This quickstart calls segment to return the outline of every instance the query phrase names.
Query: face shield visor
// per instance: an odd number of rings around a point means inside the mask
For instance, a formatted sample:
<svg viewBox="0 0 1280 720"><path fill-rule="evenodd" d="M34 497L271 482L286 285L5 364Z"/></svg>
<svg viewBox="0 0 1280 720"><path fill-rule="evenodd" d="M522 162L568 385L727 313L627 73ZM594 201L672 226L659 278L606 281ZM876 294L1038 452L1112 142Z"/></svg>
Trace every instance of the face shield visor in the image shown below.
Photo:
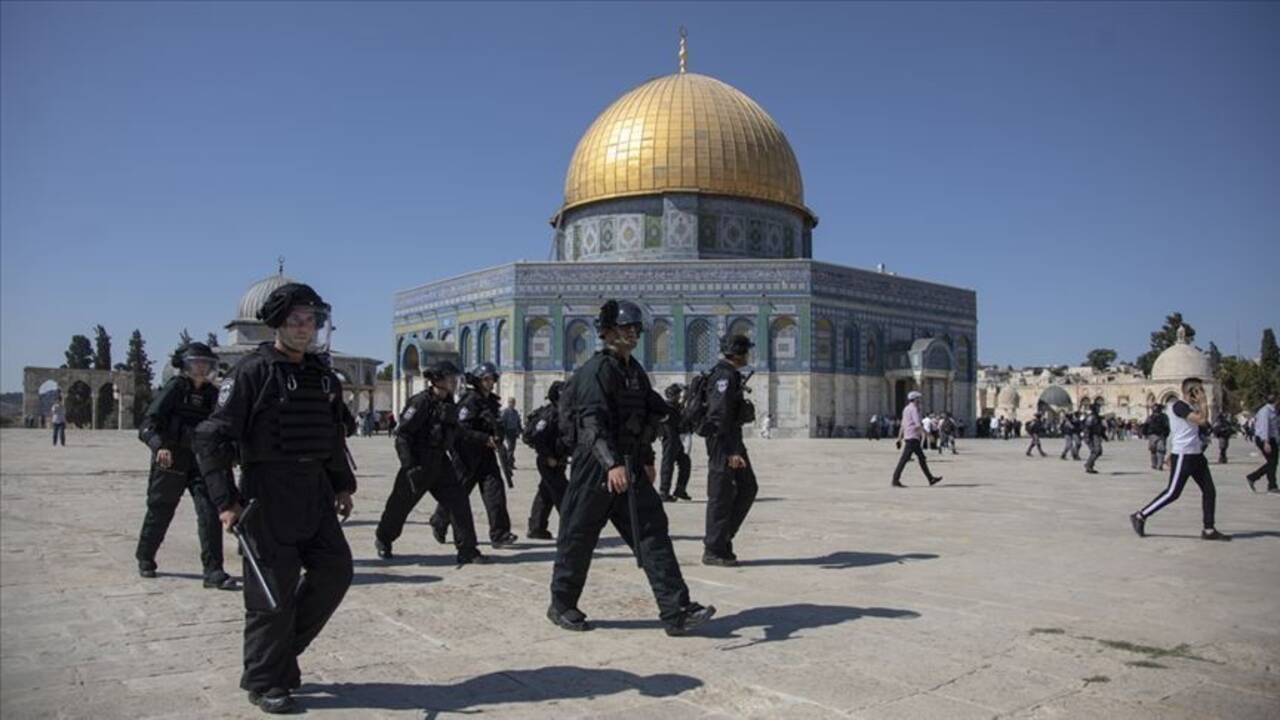
<svg viewBox="0 0 1280 720"><path fill-rule="evenodd" d="M187 377L204 382L215 382L219 371L216 359L203 356L185 356L182 361L182 371Z"/></svg>
<svg viewBox="0 0 1280 720"><path fill-rule="evenodd" d="M277 332L278 336L286 347L293 351L319 354L329 352L333 330L332 316L328 306L307 306L292 307Z"/></svg>

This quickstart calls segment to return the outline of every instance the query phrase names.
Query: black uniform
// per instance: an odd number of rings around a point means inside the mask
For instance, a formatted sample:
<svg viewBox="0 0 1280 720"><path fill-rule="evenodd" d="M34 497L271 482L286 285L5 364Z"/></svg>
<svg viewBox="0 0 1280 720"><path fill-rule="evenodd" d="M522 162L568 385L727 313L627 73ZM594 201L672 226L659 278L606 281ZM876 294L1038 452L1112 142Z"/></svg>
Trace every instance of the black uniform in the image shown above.
<svg viewBox="0 0 1280 720"><path fill-rule="evenodd" d="M731 362L723 359L712 368L706 382L707 404L706 425L709 433L706 439L708 459L708 475L705 547L706 553L722 558L735 559L732 543L753 504L759 489L742 436L742 426L754 420L752 407L744 397L742 376ZM741 456L746 462L746 468L729 469L728 458L733 455Z"/></svg>
<svg viewBox="0 0 1280 720"><path fill-rule="evenodd" d="M468 389L462 396L458 404L458 434L456 459L467 497L479 484L488 519L490 540L495 543L510 542L511 524L507 509L505 488L495 449L488 444L491 438L500 438L501 434L499 421L500 403L496 394L483 395L474 389ZM439 502L429 521L438 534L444 535L450 524L450 510Z"/></svg>
<svg viewBox="0 0 1280 720"><path fill-rule="evenodd" d="M395 431L395 448L401 465L375 533L378 542L388 549L401 534L408 515L428 491L445 510L454 528L454 540L459 564L468 562L478 555L476 533L468 496L456 473L450 453L454 453L458 434L457 407L451 397L439 398L429 389L411 396L400 416L401 420Z"/></svg>
<svg viewBox="0 0 1280 720"><path fill-rule="evenodd" d="M676 472L675 497L687 497L687 489L691 471L691 458L685 450L683 440L681 436L682 424L679 407L673 405L667 417L660 425L660 433L662 444L662 454L660 474L660 493L665 498L671 493L673 476Z"/></svg>
<svg viewBox="0 0 1280 720"><path fill-rule="evenodd" d="M560 511L568 485L567 472L568 458L573 448L566 447L561 437L557 407L555 403L549 403L534 411L526 420L526 427L523 432L526 443L536 452L536 465L540 479L538 488L531 505L528 527L530 537L545 536L548 532L549 520L552 509Z"/></svg>
<svg viewBox="0 0 1280 720"><path fill-rule="evenodd" d="M1026 452L1026 456L1030 456L1033 449L1039 451L1041 458L1046 456L1042 448L1040 437L1044 429L1044 423L1038 418L1032 420L1027 426L1027 430L1031 440Z"/></svg>
<svg viewBox="0 0 1280 720"><path fill-rule="evenodd" d="M669 408L652 388L647 374L633 357L623 361L608 350L597 353L576 371L571 381L573 425L576 429L570 483L561 508L561 524L551 585L551 610L560 615L577 608L600 532L606 522L612 522L622 538L634 548L638 536L644 568L663 621L677 624L692 604L675 555L662 502L645 475L645 468L654 464L652 444L655 426ZM627 494L613 494L607 487L607 470L623 465L629 456L631 463L628 469L634 483L640 528L631 528Z"/></svg>
<svg viewBox="0 0 1280 720"><path fill-rule="evenodd" d="M1234 425L1226 415L1220 415L1212 428L1212 432L1218 441L1219 454L1218 463L1223 464L1228 463L1227 456L1227 452L1231 438L1236 432Z"/></svg>
<svg viewBox="0 0 1280 720"><path fill-rule="evenodd" d="M1060 430L1064 439L1064 447L1059 459L1065 460L1069 452L1075 460L1079 460L1079 447L1077 437L1078 429L1072 417L1068 414L1064 414L1063 418L1060 425Z"/></svg>
<svg viewBox="0 0 1280 720"><path fill-rule="evenodd" d="M1162 409L1153 411L1144 424L1143 430L1148 442L1148 448L1150 455L1152 469L1162 470L1166 453L1167 441L1170 431L1169 421Z"/></svg>
<svg viewBox="0 0 1280 720"><path fill-rule="evenodd" d="M1095 409L1084 419L1084 428L1082 433L1089 448L1089 454L1085 462L1085 471L1091 473L1096 473L1095 466L1097 459L1103 454L1103 438L1106 431L1104 421Z"/></svg>
<svg viewBox="0 0 1280 720"><path fill-rule="evenodd" d="M190 492L196 516L204 575L207 580L219 579L223 574L222 528L197 464L193 448L195 427L212 413L218 396L218 388L209 382L198 388L188 377L180 375L168 380L148 406L138 437L153 451L147 495L147 509L136 550L136 557L142 567L154 569L156 556L184 491ZM160 468L155 459L155 453L163 449L170 451L172 462L169 468Z"/></svg>
<svg viewBox="0 0 1280 720"><path fill-rule="evenodd" d="M257 582L245 582L244 668L240 687L253 692L300 687L298 657L321 630L344 597L353 577L352 555L334 510L335 492L355 492L356 480L349 464L342 421L343 394L339 379L316 355L307 354L296 364L265 342L236 365L221 385L216 410L196 430L197 455L213 502L221 510L256 499L259 514L244 530L256 539L264 571L280 606L272 612ZM241 472L238 491L229 471L235 457L237 447ZM244 577L252 577L246 562Z"/></svg>

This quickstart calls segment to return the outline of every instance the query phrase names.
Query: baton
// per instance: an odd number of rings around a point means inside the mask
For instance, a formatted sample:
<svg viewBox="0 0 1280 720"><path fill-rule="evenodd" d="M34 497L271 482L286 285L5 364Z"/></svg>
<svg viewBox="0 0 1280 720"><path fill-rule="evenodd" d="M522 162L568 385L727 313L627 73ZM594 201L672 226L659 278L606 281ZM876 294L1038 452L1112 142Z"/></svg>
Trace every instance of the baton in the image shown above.
<svg viewBox="0 0 1280 720"><path fill-rule="evenodd" d="M501 440L497 440L495 444L494 451L500 468L500 472L505 481L508 488L514 488L514 484L507 462L507 456Z"/></svg>
<svg viewBox="0 0 1280 720"><path fill-rule="evenodd" d="M631 470L631 456L624 456L624 467L626 474L628 486L627 491L627 498L629 518L631 529L633 551L636 557L637 567L643 568L643 553L640 538L640 525L638 509L638 502L636 485Z"/></svg>
<svg viewBox="0 0 1280 720"><path fill-rule="evenodd" d="M241 526L247 516L256 506L256 499L251 499L247 503L238 520L231 527L231 531L238 541L241 554L246 560L252 573L265 595L270 609L274 611L278 609L278 603L273 594L265 576L262 571L251 545L250 541Z"/></svg>

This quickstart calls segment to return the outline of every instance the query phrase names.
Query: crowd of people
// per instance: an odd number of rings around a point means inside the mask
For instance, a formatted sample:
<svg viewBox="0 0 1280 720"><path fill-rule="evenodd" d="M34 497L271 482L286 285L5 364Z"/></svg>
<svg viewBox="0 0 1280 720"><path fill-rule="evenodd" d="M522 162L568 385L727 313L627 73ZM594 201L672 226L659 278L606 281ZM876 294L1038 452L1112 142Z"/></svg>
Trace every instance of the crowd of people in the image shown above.
<svg viewBox="0 0 1280 720"><path fill-rule="evenodd" d="M488 546L499 551L517 542L507 505L517 441L533 449L539 482L529 513L528 538L548 540L551 512L560 514L555 556L549 573L547 619L561 629L578 632L592 627L579 603L603 526L611 524L632 551L651 588L665 633L687 635L712 618L716 609L693 601L675 553L664 504L689 500L690 450L696 436L705 441L707 468L702 564L718 568L739 565L734 543L755 502L759 487L742 429L757 422L745 367L754 343L743 334L722 337L718 363L689 382L656 390L633 354L645 329L646 317L636 302L611 300L603 304L595 323L603 348L565 380L550 385L545 404L522 417L511 397L504 408L497 393L499 369L487 361L466 371L443 359L422 368L426 389L410 397L398 416L350 415L327 353L329 307L311 287L290 282L269 294L258 316L276 334L218 380L218 358L210 347L192 341L170 358L177 372L152 400L138 434L152 455L145 514L135 553L141 577L156 577L157 555L182 494L191 495L197 519L205 588L242 591L245 611L241 684L251 703L268 713L294 712L302 675L297 659L322 630L353 582L353 556L341 525L353 510L357 483L346 437L388 429L399 467L375 531L374 554L390 561L410 513L428 493L436 503L428 523L437 543L452 543L458 567L490 561L480 549L470 498L477 487L488 519ZM1140 432L1151 441L1153 467L1172 462L1168 488L1130 518L1135 532L1144 536L1147 519L1178 498L1189 478L1203 490L1205 540L1230 540L1215 529L1213 480L1202 454L1209 433L1219 438L1222 457L1236 428L1222 417L1210 424L1202 386L1189 379L1181 400L1158 409L1138 428L1109 427L1096 406L1050 423L1038 416L1024 427L1015 421L991 423L995 437L1017 437L1024 428L1042 457L1039 437L1055 431L1067 439L1061 456L1078 459L1082 442L1090 447L1085 471L1093 473L1108 433ZM923 413L920 393L912 390L900 418L872 417L870 438L895 438L901 453L890 484L900 488L905 467L915 459L930 487L944 480L930 470L925 450L956 453L963 425L947 412ZM1252 430L1267 463L1247 477L1251 487L1264 476L1275 493L1277 422L1274 397L1257 415ZM242 581L223 568L222 529L236 536L242 554ZM661 463L653 448L660 439Z"/></svg>

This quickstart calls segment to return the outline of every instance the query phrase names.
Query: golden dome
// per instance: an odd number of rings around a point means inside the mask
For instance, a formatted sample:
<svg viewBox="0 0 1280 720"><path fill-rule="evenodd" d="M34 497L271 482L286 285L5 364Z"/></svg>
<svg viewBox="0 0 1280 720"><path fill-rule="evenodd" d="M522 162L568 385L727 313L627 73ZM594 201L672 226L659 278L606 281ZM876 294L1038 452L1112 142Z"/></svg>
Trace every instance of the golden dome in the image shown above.
<svg viewBox="0 0 1280 720"><path fill-rule="evenodd" d="M557 217L567 209L605 199L668 192L690 192L716 194L773 202L796 208L816 224L816 219L804 203L802 181L798 163L788 141L774 120L751 98L726 83L702 74L682 72L650 80L623 95L597 117L577 144L566 175L563 204Z"/></svg>

